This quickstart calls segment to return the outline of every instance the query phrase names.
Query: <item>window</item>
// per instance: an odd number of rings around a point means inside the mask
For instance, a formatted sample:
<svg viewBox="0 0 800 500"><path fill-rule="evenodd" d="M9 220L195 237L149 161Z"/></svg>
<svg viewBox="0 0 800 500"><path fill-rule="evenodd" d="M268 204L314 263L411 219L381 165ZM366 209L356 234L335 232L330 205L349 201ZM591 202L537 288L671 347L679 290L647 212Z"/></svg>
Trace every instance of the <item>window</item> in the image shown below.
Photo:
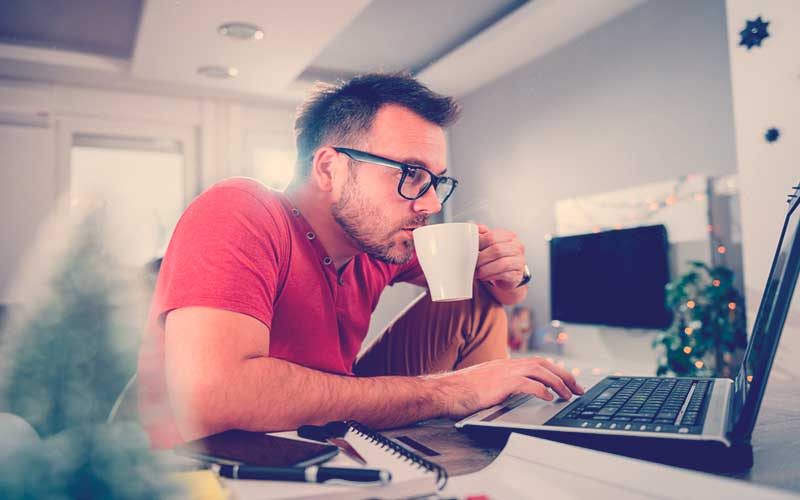
<svg viewBox="0 0 800 500"><path fill-rule="evenodd" d="M106 210L108 226L112 229L107 243L122 265L140 267L153 258L162 255L186 203L185 165L182 145L179 141L82 134L74 134L70 154L70 196L73 207L102 205Z"/></svg>

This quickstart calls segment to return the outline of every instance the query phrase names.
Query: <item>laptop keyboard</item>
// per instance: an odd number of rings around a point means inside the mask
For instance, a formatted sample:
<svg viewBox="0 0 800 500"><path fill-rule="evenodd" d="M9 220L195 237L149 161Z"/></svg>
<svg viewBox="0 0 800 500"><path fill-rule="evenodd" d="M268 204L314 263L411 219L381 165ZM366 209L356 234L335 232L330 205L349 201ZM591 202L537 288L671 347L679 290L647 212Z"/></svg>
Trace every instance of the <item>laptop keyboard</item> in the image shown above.
<svg viewBox="0 0 800 500"><path fill-rule="evenodd" d="M713 380L709 379L609 377L598 391L592 391L569 406L563 411L548 421L546 425L625 431L677 433L682 434L697 434L701 433Z"/></svg>

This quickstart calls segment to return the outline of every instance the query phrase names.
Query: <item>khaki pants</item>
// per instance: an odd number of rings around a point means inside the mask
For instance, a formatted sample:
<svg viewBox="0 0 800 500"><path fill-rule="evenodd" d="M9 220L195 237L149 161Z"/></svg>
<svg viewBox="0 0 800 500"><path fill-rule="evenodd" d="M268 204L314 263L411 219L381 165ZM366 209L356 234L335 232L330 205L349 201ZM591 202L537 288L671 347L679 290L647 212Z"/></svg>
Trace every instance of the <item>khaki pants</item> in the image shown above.
<svg viewBox="0 0 800 500"><path fill-rule="evenodd" d="M400 375L420 375L459 369L495 359L507 358L508 321L504 309L482 285L476 283L473 290L473 299L469 301L447 302L432 302L428 292L419 297L380 335L359 355L354 364L354 374L359 376Z"/></svg>

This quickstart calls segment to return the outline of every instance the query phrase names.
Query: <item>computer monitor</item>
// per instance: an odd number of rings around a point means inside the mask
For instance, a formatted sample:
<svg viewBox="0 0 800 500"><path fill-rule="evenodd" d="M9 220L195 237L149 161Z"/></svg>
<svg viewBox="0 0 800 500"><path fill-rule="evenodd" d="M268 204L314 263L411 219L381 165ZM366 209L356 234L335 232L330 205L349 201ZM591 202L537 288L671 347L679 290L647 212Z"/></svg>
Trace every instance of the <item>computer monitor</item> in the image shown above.
<svg viewBox="0 0 800 500"><path fill-rule="evenodd" d="M672 315L665 305L665 286L670 279L667 229L662 225L648 226L553 238L550 242L551 318L571 323L594 324L633 328L663 329L669 326L672 320Z"/></svg>

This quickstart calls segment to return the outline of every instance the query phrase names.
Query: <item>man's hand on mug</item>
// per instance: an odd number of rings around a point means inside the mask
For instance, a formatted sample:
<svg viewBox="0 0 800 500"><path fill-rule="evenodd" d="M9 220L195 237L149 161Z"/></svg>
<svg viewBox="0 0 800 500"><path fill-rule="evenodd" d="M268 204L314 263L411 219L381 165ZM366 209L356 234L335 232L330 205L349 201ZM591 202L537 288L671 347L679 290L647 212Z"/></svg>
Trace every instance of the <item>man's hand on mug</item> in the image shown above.
<svg viewBox="0 0 800 500"><path fill-rule="evenodd" d="M563 399L570 399L574 394L581 395L585 392L568 371L540 357L531 357L488 361L471 367L448 373L429 377L431 381L438 385L436 393L446 415L451 418L463 418L480 410L502 402L510 395L523 393L530 394L547 401L552 401L554 396L550 389Z"/></svg>
<svg viewBox="0 0 800 500"><path fill-rule="evenodd" d="M504 290L514 289L523 279L525 266L524 246L514 232L508 230L498 229L492 230L483 224L478 224L479 236L479 250L476 268L476 278L481 281L488 282Z"/></svg>

